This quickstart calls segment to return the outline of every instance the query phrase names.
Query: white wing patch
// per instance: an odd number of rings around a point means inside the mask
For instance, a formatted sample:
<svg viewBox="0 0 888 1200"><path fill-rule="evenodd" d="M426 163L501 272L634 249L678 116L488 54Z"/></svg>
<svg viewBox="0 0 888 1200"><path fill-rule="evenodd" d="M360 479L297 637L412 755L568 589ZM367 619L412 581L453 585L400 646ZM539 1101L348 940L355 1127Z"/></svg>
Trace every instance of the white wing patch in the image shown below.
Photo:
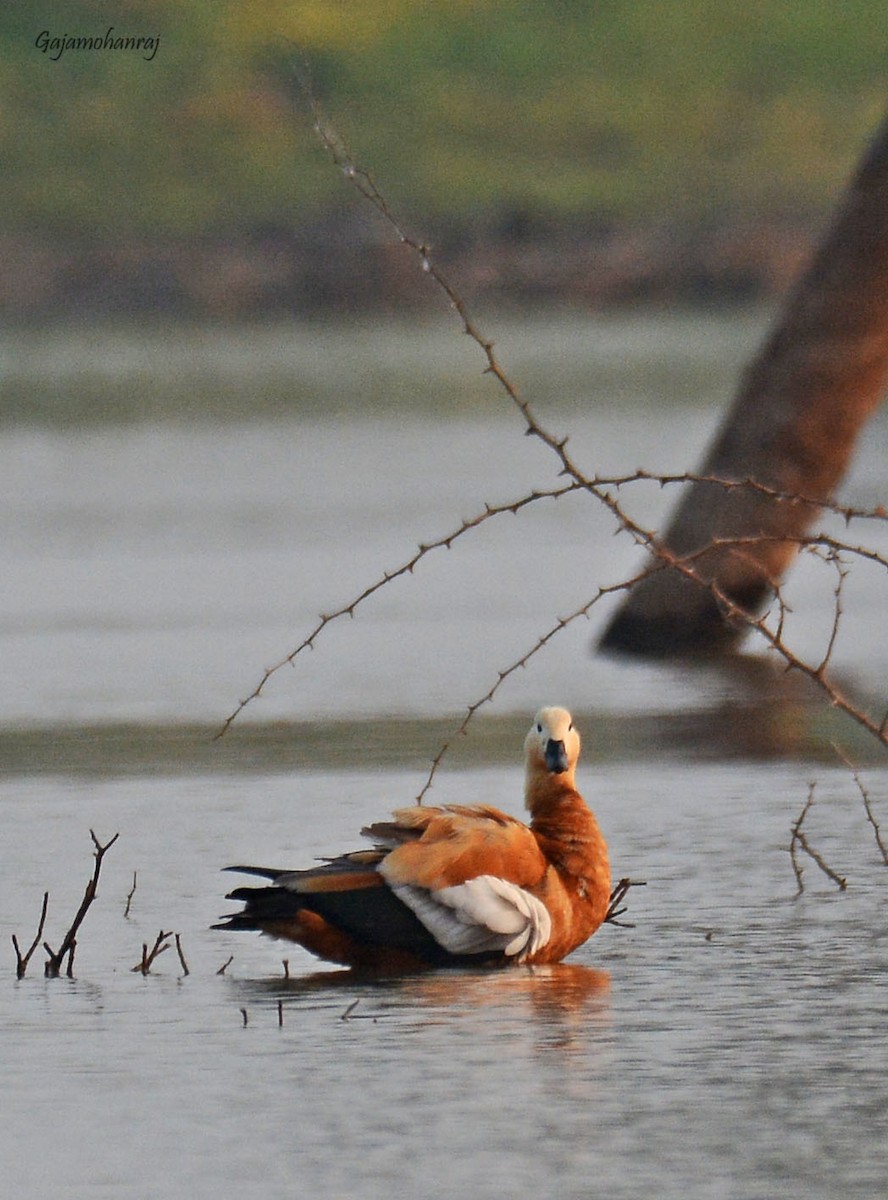
<svg viewBox="0 0 888 1200"><path fill-rule="evenodd" d="M491 875L482 875L460 884L432 891L407 885L396 885L391 889L411 909L440 945L452 954L473 954L497 952L522 960L547 944L551 934L551 917L541 901L517 885Z"/></svg>

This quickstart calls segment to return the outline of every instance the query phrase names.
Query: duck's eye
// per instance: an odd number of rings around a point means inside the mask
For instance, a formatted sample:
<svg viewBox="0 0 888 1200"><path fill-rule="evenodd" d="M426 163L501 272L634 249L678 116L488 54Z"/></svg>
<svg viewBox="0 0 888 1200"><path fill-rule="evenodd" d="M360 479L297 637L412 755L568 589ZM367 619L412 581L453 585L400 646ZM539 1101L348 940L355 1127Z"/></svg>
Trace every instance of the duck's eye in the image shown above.
<svg viewBox="0 0 888 1200"><path fill-rule="evenodd" d="M536 728L538 733L542 734L542 725L538 723Z"/></svg>

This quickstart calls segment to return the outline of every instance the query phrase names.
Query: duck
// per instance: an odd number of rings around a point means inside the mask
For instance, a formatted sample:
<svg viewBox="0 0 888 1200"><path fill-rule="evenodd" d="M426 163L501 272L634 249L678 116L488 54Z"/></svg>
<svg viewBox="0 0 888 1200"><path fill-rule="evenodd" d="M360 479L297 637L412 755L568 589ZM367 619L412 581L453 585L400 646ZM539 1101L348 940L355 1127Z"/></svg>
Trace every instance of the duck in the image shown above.
<svg viewBox="0 0 888 1200"><path fill-rule="evenodd" d="M524 742L525 776L524 797L529 823L487 804L430 806L420 804L395 810L391 818L365 827L360 833L374 845L326 859L315 867L299 870L234 865L227 870L265 878L268 885L237 887L225 898L242 903L244 908L222 919L215 929L256 931L298 944L321 960L359 970L396 971L434 967L557 963L590 938L605 920L612 891L608 849L596 818L577 789L575 775L582 741L568 709L549 705L537 711Z"/></svg>

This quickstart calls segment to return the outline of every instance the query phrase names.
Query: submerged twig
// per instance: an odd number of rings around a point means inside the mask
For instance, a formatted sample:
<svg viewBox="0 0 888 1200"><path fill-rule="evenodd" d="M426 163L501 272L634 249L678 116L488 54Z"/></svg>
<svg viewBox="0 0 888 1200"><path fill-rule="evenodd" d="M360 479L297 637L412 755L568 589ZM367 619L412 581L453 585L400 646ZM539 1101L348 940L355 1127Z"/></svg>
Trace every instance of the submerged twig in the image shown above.
<svg viewBox="0 0 888 1200"><path fill-rule="evenodd" d="M847 880L840 876L830 867L819 853L813 849L801 827L814 802L816 784L812 782L809 786L808 797L798 817L792 827L789 851L797 885L796 899L804 892L803 871L797 855L797 848L801 848L817 865L826 876L835 883L840 890L844 891L847 887Z"/></svg>
<svg viewBox="0 0 888 1200"><path fill-rule="evenodd" d="M838 744L833 742L833 747L838 756L848 768L851 773L862 799L867 820L873 829L875 841L884 865L888 866L888 848L882 838L880 827L873 812L869 795L861 779L859 772Z"/></svg>
<svg viewBox="0 0 888 1200"><path fill-rule="evenodd" d="M136 891L137 885L137 874L135 870L133 873L133 880L131 889L127 895L124 912L124 919L129 918L132 901Z"/></svg>
<svg viewBox="0 0 888 1200"><path fill-rule="evenodd" d="M94 857L95 861L93 875L86 887L83 899L71 925L62 942L58 951L54 951L47 943L43 943L48 956L44 967L45 975L49 977L59 977L64 959L67 957L66 975L70 978L73 974L73 962L76 945L76 936L80 926L97 894L97 887L104 855L118 839L119 832L104 845L100 843L93 830L89 830L95 849Z"/></svg>
<svg viewBox="0 0 888 1200"><path fill-rule="evenodd" d="M144 977L149 973L152 965L159 956L170 947L169 939L174 936L172 932L165 932L161 930L158 934L152 949L149 951L147 943L143 943L141 961L130 969L134 972L140 972Z"/></svg>
<svg viewBox="0 0 888 1200"><path fill-rule="evenodd" d="M180 963L182 967L184 976L188 976L190 971L183 952L181 942L181 937L179 933L175 933L175 944Z"/></svg>
<svg viewBox="0 0 888 1200"><path fill-rule="evenodd" d="M645 881L634 881L625 877L618 881L611 892L608 909L603 922L634 929L634 923L619 921L617 918L627 911L627 905L621 905L631 887L647 886Z"/></svg>
<svg viewBox="0 0 888 1200"><path fill-rule="evenodd" d="M797 857L797 846L801 844L798 837L799 830L813 802L814 792L816 785L811 782L807 800L791 831L791 841L788 849L797 887L796 899L804 893L803 868Z"/></svg>
<svg viewBox="0 0 888 1200"><path fill-rule="evenodd" d="M16 934L12 934L12 942L15 950L17 963L16 968L17 979L21 979L25 976L29 962L34 952L41 941L46 920L48 907L49 892L44 892L41 914L36 934L27 952L23 956L21 952Z"/></svg>
<svg viewBox="0 0 888 1200"><path fill-rule="evenodd" d="M376 1023L378 1018L370 1013L357 1013L357 1009L360 1003L360 999L355 999L344 1011L340 1016L340 1021L347 1022L357 1020L364 1020Z"/></svg>

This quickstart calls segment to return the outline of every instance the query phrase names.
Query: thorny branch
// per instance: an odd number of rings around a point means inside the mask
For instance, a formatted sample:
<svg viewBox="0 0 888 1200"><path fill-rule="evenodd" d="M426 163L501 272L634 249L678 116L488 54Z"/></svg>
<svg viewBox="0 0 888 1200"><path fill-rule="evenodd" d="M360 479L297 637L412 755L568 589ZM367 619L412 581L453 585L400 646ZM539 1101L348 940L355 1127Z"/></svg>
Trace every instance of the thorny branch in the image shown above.
<svg viewBox="0 0 888 1200"><path fill-rule="evenodd" d="M270 678L287 665L292 666L303 652L311 649L328 625L345 617L353 617L360 606L388 584L401 577L411 575L426 556L437 549L449 549L461 538L491 519L507 514L515 515L540 500L559 499L569 494L589 490L586 484L573 481L553 489L536 489L514 501L485 505L484 509L449 532L419 546L416 552L398 567L387 570L348 602L328 613L320 615L316 624L301 642L283 658L266 669L254 689L236 705L215 736L221 739L243 710L262 693ZM767 541L796 543L801 549L814 550L818 547L870 560L888 570L888 559L865 546L848 544L824 533L799 537L768 535L713 539L706 547L675 559L690 567L713 549L734 548L738 553ZM610 477L596 476L590 481L596 487L620 487L643 481L665 486L700 481L716 484L729 489L748 488L784 499L784 494L750 480L730 481L684 473L675 475L658 475L645 471L637 471L627 475ZM883 520L887 515L880 509L868 510L837 505L824 505L821 501L818 506L828 508L848 522L854 519ZM606 594L630 589L641 575L602 590ZM514 667L502 673L501 678L523 664L542 646L538 645ZM561 626L540 640L544 646ZM588 610L601 596L597 595L584 607ZM798 503L812 504L816 503L800 497ZM775 637L782 637L782 621ZM782 606L783 602L777 591L776 602Z"/></svg>
<svg viewBox="0 0 888 1200"><path fill-rule="evenodd" d="M335 165L391 228L398 241L416 255L422 270L446 296L464 331L480 349L485 361L484 372L492 375L522 416L526 434L540 440L557 458L560 474L569 481L560 488L531 494L517 501L487 508L446 535L420 547L410 559L394 571L387 571L350 602L320 618L316 626L291 653L264 672L257 686L230 714L217 736L222 736L245 707L260 695L271 676L313 645L329 623L354 613L360 604L396 578L411 573L430 550L446 547L490 518L518 511L541 498L556 498L581 489L609 509L618 527L654 558L652 570L672 568L711 592L726 620L740 623L757 632L787 665L814 680L834 706L845 712L879 741L888 747L888 711L880 723L849 700L827 674L838 631L845 571L838 556L842 553L869 560L888 569L886 557L862 545L852 546L824 533L809 537L774 537L768 540L794 543L813 552L820 548L839 571L835 594L835 616L827 648L820 662L814 666L795 653L784 640L787 607L779 588L774 586L777 625L770 624L771 612L758 617L738 605L714 582L697 569L697 561L713 549L731 547L738 552L761 544L762 538L716 539L702 550L681 556L659 544L656 534L630 517L617 495L628 484L646 481L663 486L701 481L727 489L750 489L779 501L825 509L842 518L846 526L858 519L885 521L888 515L883 506L868 510L783 492L750 479L736 481L687 473L657 475L641 470L617 476L586 476L567 451L568 438L555 435L542 424L498 360L493 342L482 333L455 287L434 261L429 246L406 231L368 171L357 164L345 143L329 123L308 82L303 82L318 136ZM603 595L630 588L636 579L605 587L567 618L561 618L512 664L499 672L490 690L470 705L459 727L434 758L428 778L418 797L421 801L453 739L464 733L478 709L492 700L504 681L527 662L575 619L587 613Z"/></svg>

